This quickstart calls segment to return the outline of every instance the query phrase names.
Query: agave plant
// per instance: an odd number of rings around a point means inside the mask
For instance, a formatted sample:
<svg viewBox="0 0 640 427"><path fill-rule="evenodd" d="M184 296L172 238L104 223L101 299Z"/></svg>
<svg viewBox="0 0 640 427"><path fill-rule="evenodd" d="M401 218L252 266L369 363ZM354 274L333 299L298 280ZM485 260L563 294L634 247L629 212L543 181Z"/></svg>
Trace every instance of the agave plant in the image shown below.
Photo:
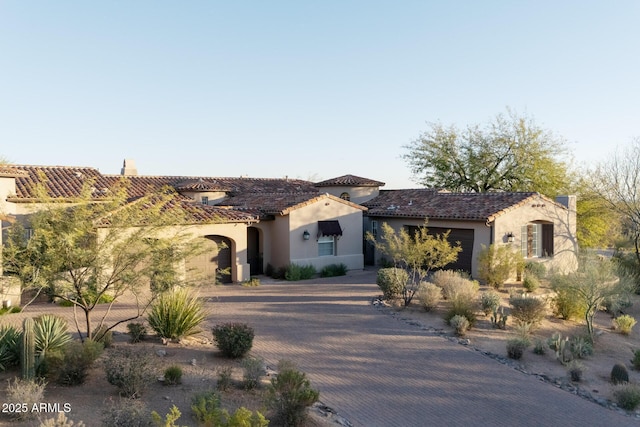
<svg viewBox="0 0 640 427"><path fill-rule="evenodd" d="M5 371L8 367L17 365L19 362L19 348L20 332L15 327L5 325L0 328L0 371Z"/></svg>
<svg viewBox="0 0 640 427"><path fill-rule="evenodd" d="M68 326L65 319L50 314L46 314L35 318L35 340L36 352L41 355L51 352L61 350L72 340L71 334L67 332Z"/></svg>
<svg viewBox="0 0 640 427"><path fill-rule="evenodd" d="M178 339L201 332L198 327L205 318L206 314L202 304L195 295L191 295L186 289L179 289L161 295L152 307L148 317L149 326L162 338L173 339Z"/></svg>

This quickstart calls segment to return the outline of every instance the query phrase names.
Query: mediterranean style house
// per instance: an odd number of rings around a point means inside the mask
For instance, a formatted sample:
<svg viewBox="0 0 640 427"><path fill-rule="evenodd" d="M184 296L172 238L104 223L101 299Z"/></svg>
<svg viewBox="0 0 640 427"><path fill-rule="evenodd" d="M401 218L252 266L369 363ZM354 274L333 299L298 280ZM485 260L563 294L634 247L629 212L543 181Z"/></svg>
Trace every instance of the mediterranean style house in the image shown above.
<svg viewBox="0 0 640 427"><path fill-rule="evenodd" d="M426 218L430 232L440 233L451 229L449 240L462 243L462 251L457 262L449 267L477 274L477 255L483 245L497 244L510 245L528 259L544 262L555 268L573 268L576 258L576 226L575 197L566 196L554 201L536 193L451 193L428 189L382 190L383 182L347 175L315 183L297 179L273 179L238 177L139 176L133 160L126 160L119 175L102 174L96 168L86 167L10 165L0 168L0 218L4 232L11 221L28 221L29 214L38 208L34 192L35 185L44 180L49 195L64 202L78 195L85 181L90 180L96 199L108 197L109 190L121 180L128 180L128 196L132 201L144 194L171 186L191 213L190 229L206 243L207 251L188 263L210 281L240 282L265 272L268 264L276 268L290 264L312 265L319 269L327 265L344 263L351 270L375 264L379 256L365 237L367 230L376 236L383 221L397 229L423 226ZM220 278L219 270L230 271Z"/></svg>

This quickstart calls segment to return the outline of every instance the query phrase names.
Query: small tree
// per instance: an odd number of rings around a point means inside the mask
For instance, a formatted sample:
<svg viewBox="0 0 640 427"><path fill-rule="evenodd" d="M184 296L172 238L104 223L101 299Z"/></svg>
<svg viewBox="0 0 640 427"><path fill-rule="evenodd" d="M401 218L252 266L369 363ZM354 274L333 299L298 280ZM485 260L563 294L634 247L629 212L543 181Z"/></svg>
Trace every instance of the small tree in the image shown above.
<svg viewBox="0 0 640 427"><path fill-rule="evenodd" d="M401 268L407 271L409 277L401 293L405 307L410 304L419 287L420 282L424 280L431 270L443 267L457 260L458 253L462 250L459 241L453 247L448 240L449 232L434 236L428 233L426 220L424 225L418 228L412 236L404 227L398 233L385 222L381 225L382 234L379 242L372 234L367 233L367 239L373 243L380 252L390 258L395 267Z"/></svg>

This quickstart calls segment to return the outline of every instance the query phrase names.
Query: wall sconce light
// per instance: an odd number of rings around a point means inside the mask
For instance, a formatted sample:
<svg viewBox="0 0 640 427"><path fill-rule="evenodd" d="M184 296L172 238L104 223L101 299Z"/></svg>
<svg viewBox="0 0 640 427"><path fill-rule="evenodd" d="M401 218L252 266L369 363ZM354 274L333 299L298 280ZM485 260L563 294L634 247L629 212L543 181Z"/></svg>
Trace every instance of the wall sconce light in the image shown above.
<svg viewBox="0 0 640 427"><path fill-rule="evenodd" d="M303 233L302 238L303 236L303 240L309 240L310 238L310 234L306 229Z"/></svg>
<svg viewBox="0 0 640 427"><path fill-rule="evenodd" d="M513 243L514 241L514 234L512 232L508 232L506 235L507 241L509 243Z"/></svg>

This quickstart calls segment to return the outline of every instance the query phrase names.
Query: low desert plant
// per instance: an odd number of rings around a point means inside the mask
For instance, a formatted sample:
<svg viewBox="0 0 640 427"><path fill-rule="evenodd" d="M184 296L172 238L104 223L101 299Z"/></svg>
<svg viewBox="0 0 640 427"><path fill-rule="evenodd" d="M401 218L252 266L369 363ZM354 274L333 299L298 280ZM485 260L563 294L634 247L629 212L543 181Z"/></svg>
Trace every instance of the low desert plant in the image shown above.
<svg viewBox="0 0 640 427"><path fill-rule="evenodd" d="M104 361L104 366L108 382L117 387L120 395L124 397L133 398L137 398L141 396L151 383L153 383L157 377L155 365L152 358L147 349L115 348Z"/></svg>
<svg viewBox="0 0 640 427"><path fill-rule="evenodd" d="M526 273L523 279L522 285L524 289L528 292L533 292L540 287L540 283L539 279L535 276L531 274Z"/></svg>
<svg viewBox="0 0 640 427"><path fill-rule="evenodd" d="M468 329L472 328L475 324L477 320L477 317L475 313L475 306L473 301L463 300L458 300L453 302L452 302L451 306L445 315L444 319L447 324L451 324L451 319L457 315L465 317L468 321L469 325Z"/></svg>
<svg viewBox="0 0 640 427"><path fill-rule="evenodd" d="M574 358L583 358L589 356L593 354L593 345L589 337L577 336L570 339L569 344L571 353Z"/></svg>
<svg viewBox="0 0 640 427"><path fill-rule="evenodd" d="M624 335L629 335L634 325L637 323L634 317L625 314L617 317L614 320L615 329Z"/></svg>
<svg viewBox="0 0 640 427"><path fill-rule="evenodd" d="M182 414L178 408L173 404L164 418L156 411L152 411L151 415L151 419L153 423L156 427L187 427L185 426L180 426L176 425L176 421L180 418Z"/></svg>
<svg viewBox="0 0 640 427"><path fill-rule="evenodd" d="M92 336L94 341L99 342L103 344L104 348L108 348L112 346L114 341L113 337L113 333L111 329L110 329L105 325L101 325L93 332Z"/></svg>
<svg viewBox="0 0 640 427"><path fill-rule="evenodd" d="M479 282L469 279L469 276L463 272L459 272L450 270L443 270L441 271L434 272L431 279L434 284L442 288L443 298L449 301L454 301L462 299L467 300L476 299L479 288Z"/></svg>
<svg viewBox="0 0 640 427"><path fill-rule="evenodd" d="M519 360L522 356L527 347L531 344L528 340L521 337L516 337L518 338L513 338L508 340L506 344L507 353L508 357L515 360Z"/></svg>
<svg viewBox="0 0 640 427"><path fill-rule="evenodd" d="M267 406L275 410L277 425L288 426L298 426L302 424L306 417L306 408L310 406L319 399L319 391L312 388L309 381L304 373L298 370L291 362L281 361L278 367L279 372L275 377L271 379L271 383L267 393Z"/></svg>
<svg viewBox="0 0 640 427"><path fill-rule="evenodd" d="M20 358L20 332L13 326L4 325L0 327L0 371L4 371L10 367L18 365Z"/></svg>
<svg viewBox="0 0 640 427"><path fill-rule="evenodd" d="M207 316L202 303L196 296L192 295L185 289L177 289L160 296L153 305L148 316L148 321L151 328L162 338L175 340L186 337L200 332L198 327Z"/></svg>
<svg viewBox="0 0 640 427"><path fill-rule="evenodd" d="M497 307L493 309L493 313L490 319L491 319L492 326L493 328L506 329L506 324L508 319L508 315L504 313L504 307L497 308Z"/></svg>
<svg viewBox="0 0 640 427"><path fill-rule="evenodd" d="M132 323L127 323L127 329L129 333L130 337L130 343L137 343L143 341L147 332L146 327L141 323Z"/></svg>
<svg viewBox="0 0 640 427"><path fill-rule="evenodd" d="M537 338L534 341L534 346L533 351L535 354L542 355L546 354L546 348L547 348L546 344L543 339Z"/></svg>
<svg viewBox="0 0 640 427"><path fill-rule="evenodd" d="M633 359L631 359L631 362L636 370L640 370L640 349L635 349L637 350L633 350Z"/></svg>
<svg viewBox="0 0 640 427"><path fill-rule="evenodd" d="M543 279L546 274L546 266L539 262L531 261L527 261L524 266L524 271L525 275L531 275L539 279Z"/></svg>
<svg viewBox="0 0 640 427"><path fill-rule="evenodd" d="M227 357L234 358L241 358L251 350L254 337L254 329L243 323L226 323L215 326L212 331L214 341L219 350Z"/></svg>
<svg viewBox="0 0 640 427"><path fill-rule="evenodd" d="M48 314L44 314L34 319L34 323L35 345L36 353L42 356L49 352L61 351L72 339L71 334L67 331L68 327L66 320L60 317Z"/></svg>
<svg viewBox="0 0 640 427"><path fill-rule="evenodd" d="M289 281L294 281L305 280L313 278L317 273L316 268L312 265L305 265L303 266L295 264L290 264L287 268L285 273L284 278Z"/></svg>
<svg viewBox="0 0 640 427"><path fill-rule="evenodd" d="M253 412L243 407L238 408L233 415L229 415L228 411L221 408L221 404L219 395L210 391L199 393L193 396L191 408L194 416L199 426L210 427L267 427L269 422L259 411Z"/></svg>
<svg viewBox="0 0 640 427"><path fill-rule="evenodd" d="M525 294L513 294L509 299L509 303L511 307L511 316L520 321L534 325L538 324L545 316L547 308L546 303L543 299L529 296Z"/></svg>
<svg viewBox="0 0 640 427"><path fill-rule="evenodd" d="M481 308L485 316L490 316L489 315L497 310L500 306L501 297L497 292L493 291L487 291L481 293L480 298L480 302Z"/></svg>
<svg viewBox="0 0 640 427"><path fill-rule="evenodd" d="M611 371L610 378L611 382L615 385L629 382L629 377L628 372L625 366L620 363L616 363L613 367Z"/></svg>
<svg viewBox="0 0 640 427"><path fill-rule="evenodd" d="M516 270L518 265L520 255L512 250L506 245L496 245L492 244L487 247L484 244L478 255L478 277L485 283L499 290L503 285L513 274Z"/></svg>
<svg viewBox="0 0 640 427"><path fill-rule="evenodd" d="M585 314L586 308L580 296L572 285L571 280L572 280L569 276L556 274L551 277L551 287L557 294L551 299L551 307L554 315L563 319L568 320L583 318Z"/></svg>
<svg viewBox="0 0 640 427"><path fill-rule="evenodd" d="M464 336L469 328L469 322L467 318L463 316L459 315L455 315L449 320L449 324L453 327L457 336Z"/></svg>
<svg viewBox="0 0 640 427"><path fill-rule="evenodd" d="M400 297L403 293L409 279L408 273L404 269L393 267L388 268L382 268L378 270L376 282L383 293L383 297L388 300L394 299Z"/></svg>
<svg viewBox="0 0 640 427"><path fill-rule="evenodd" d="M81 421L77 422L77 423L72 420L67 418L63 412L59 412L56 418L49 418L42 421L39 427L85 427L85 424Z"/></svg>
<svg viewBox="0 0 640 427"><path fill-rule="evenodd" d="M146 405L141 400L132 401L128 399L120 399L116 401L111 401L102 412L102 427L149 427L152 425Z"/></svg>
<svg viewBox="0 0 640 427"><path fill-rule="evenodd" d="M342 276L346 275L348 268L343 262L339 264L331 264L326 266L321 269L320 274L321 277L329 277Z"/></svg>
<svg viewBox="0 0 640 427"><path fill-rule="evenodd" d="M640 389L639 385L626 383L614 386L613 393L616 403L619 407L626 410L631 411L635 410L640 404Z"/></svg>
<svg viewBox="0 0 640 427"><path fill-rule="evenodd" d="M233 368L230 366L221 366L216 369L217 379L216 385L216 389L220 391L224 391L228 390L232 383L232 378Z"/></svg>
<svg viewBox="0 0 640 427"><path fill-rule="evenodd" d="M426 282L421 282L418 289L417 293L417 297L420 303L425 310L428 311L432 310L437 307L439 303L442 299L442 289L436 285L432 283Z"/></svg>
<svg viewBox="0 0 640 427"><path fill-rule="evenodd" d="M583 374L584 370L584 366L583 364L579 362L574 360L568 364L567 368L571 381L576 382L580 382L582 379Z"/></svg>
<svg viewBox="0 0 640 427"><path fill-rule="evenodd" d="M61 357L54 357L51 362L47 370L58 384L69 386L82 384L85 380L89 369L102 353L104 347L102 343L87 339L82 343L78 341L74 341L68 344L62 353Z"/></svg>
<svg viewBox="0 0 640 427"><path fill-rule="evenodd" d="M164 372L164 384L169 385L176 385L181 383L182 375L183 373L180 367L176 365L173 365L166 368Z"/></svg>
<svg viewBox="0 0 640 427"><path fill-rule="evenodd" d="M44 395L46 383L42 381L14 378L13 382L9 380L6 390L6 402L14 402L19 404L19 410L12 413L13 417L22 420L33 418L38 413L35 411L31 411L32 406L44 401Z"/></svg>
<svg viewBox="0 0 640 427"><path fill-rule="evenodd" d="M248 280L246 280L242 282L242 286L249 287L256 287L260 286L261 283L259 278L257 277L252 277Z"/></svg>
<svg viewBox="0 0 640 427"><path fill-rule="evenodd" d="M244 370L243 380L243 384L246 390L252 390L257 388L260 382L260 378L264 375L265 371L264 366L264 361L259 358L250 357L242 360L242 366Z"/></svg>

